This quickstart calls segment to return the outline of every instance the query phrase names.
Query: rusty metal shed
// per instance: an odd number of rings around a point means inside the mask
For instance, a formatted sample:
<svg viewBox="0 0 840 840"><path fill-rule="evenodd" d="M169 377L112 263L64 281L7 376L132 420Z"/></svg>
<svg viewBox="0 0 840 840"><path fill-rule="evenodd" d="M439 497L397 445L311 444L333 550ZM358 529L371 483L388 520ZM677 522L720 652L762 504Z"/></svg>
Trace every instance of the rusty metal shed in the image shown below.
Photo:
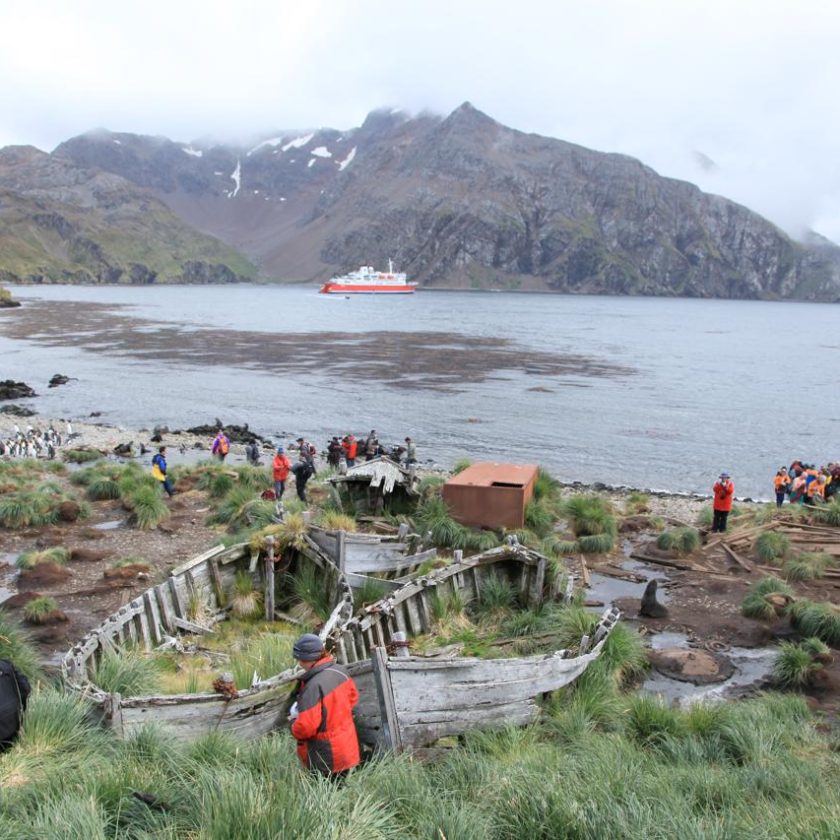
<svg viewBox="0 0 840 840"><path fill-rule="evenodd" d="M464 525L492 528L520 528L524 526L525 507L533 495L539 466L530 464L522 465L502 463L481 462L472 465L447 481L444 485L442 493L454 519Z"/></svg>

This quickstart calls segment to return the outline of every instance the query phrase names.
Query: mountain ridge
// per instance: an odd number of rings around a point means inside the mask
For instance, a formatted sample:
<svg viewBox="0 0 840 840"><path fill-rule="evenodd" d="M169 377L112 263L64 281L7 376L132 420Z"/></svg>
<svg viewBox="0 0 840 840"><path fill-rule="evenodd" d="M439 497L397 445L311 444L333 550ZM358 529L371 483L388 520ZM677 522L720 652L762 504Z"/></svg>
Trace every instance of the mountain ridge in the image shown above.
<svg viewBox="0 0 840 840"><path fill-rule="evenodd" d="M48 157L57 168L53 184L43 183L40 200L85 200L84 178L100 178L102 195L121 192L127 203L160 202L186 228L217 241L245 256L233 278L257 276L242 266L255 265L261 278L313 282L361 264L385 265L389 257L423 287L523 289L581 293L636 294L762 299L840 300L840 248L815 236L800 244L758 214L723 197L705 193L692 183L663 177L639 160L505 127L466 101L447 116L382 109L371 112L360 126L345 132L327 128L271 133L249 145L180 143L168 139L98 130L65 140ZM0 150L0 188L32 199L31 169L44 170L29 152ZM8 227L0 201L0 241ZM10 282L0 260L0 280ZM17 167L21 176L15 180L8 173Z"/></svg>

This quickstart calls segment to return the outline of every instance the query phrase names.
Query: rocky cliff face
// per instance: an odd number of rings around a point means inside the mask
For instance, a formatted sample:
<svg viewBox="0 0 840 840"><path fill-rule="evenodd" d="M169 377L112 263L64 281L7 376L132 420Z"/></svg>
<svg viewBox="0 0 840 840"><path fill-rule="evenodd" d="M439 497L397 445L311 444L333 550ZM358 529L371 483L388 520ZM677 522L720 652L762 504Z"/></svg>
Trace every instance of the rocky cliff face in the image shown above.
<svg viewBox="0 0 840 840"><path fill-rule="evenodd" d="M185 223L209 233L247 255L267 278L314 281L361 264L384 265L389 258L424 286L554 290L567 292L747 298L840 300L840 249L827 241L797 243L756 213L687 183L665 178L632 158L595 152L569 143L511 130L466 104L445 118L425 115L410 119L400 112L375 112L355 131L282 132L248 148L178 144L165 139L101 132L76 137L59 146L49 158L52 164L139 186L145 201L160 200ZM96 249L81 240L73 246L89 263L103 262ZM182 260L180 277L202 281L214 272L188 270ZM48 224L56 229L63 224L52 216Z"/></svg>
<svg viewBox="0 0 840 840"><path fill-rule="evenodd" d="M27 282L41 283L64 282L148 284L162 282L231 282L253 277L256 271L240 254L212 237L197 232L179 218L151 192L115 174L95 168L87 168L29 147L10 147L0 150L0 282L12 283Z"/></svg>

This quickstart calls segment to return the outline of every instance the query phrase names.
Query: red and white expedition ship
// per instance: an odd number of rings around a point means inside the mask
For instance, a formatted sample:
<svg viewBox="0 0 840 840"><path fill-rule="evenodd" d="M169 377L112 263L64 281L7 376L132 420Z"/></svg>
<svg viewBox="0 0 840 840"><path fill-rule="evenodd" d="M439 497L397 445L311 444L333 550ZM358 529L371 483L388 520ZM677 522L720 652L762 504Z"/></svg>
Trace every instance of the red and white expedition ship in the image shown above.
<svg viewBox="0 0 840 840"><path fill-rule="evenodd" d="M329 294L382 294L399 294L414 293L417 283L406 281L406 273L394 272L392 263L389 259L389 270L385 272L377 271L371 266L361 266L357 271L353 271L345 275L332 278L320 288L320 293Z"/></svg>

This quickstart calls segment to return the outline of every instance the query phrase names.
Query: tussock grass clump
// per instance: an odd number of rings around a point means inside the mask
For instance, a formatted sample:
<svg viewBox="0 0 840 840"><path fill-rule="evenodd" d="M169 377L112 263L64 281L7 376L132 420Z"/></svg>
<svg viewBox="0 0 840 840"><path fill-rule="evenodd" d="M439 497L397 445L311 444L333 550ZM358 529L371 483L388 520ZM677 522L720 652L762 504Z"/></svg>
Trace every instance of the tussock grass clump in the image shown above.
<svg viewBox="0 0 840 840"><path fill-rule="evenodd" d="M479 604L482 610L510 610L516 603L516 592L512 583L494 572L486 576L482 583L479 594Z"/></svg>
<svg viewBox="0 0 840 840"><path fill-rule="evenodd" d="M454 520L445 501L439 493L433 493L425 498L415 513L416 530L421 534L429 534L432 542L438 547L447 547L453 549L467 549L481 551L492 548L499 544L499 537L493 532L467 528Z"/></svg>
<svg viewBox="0 0 840 840"><path fill-rule="evenodd" d="M697 515L696 519L697 527L703 530L707 530L711 528L714 519L713 510L710 508L703 508Z"/></svg>
<svg viewBox="0 0 840 840"><path fill-rule="evenodd" d="M236 487L224 497L215 514L211 517L211 521L220 524L226 524L230 530L234 531L256 527L261 528L274 523L276 514L273 502L261 499L252 488Z"/></svg>
<svg viewBox="0 0 840 840"><path fill-rule="evenodd" d="M555 518L547 504L539 500L533 499L526 504L524 517L526 527L541 538L548 536L552 532L555 522Z"/></svg>
<svg viewBox="0 0 840 840"><path fill-rule="evenodd" d="M145 530L153 529L161 522L168 518L170 514L167 506L161 497L159 487L139 486L131 492L127 500L131 509L130 521L138 528Z"/></svg>
<svg viewBox="0 0 840 840"><path fill-rule="evenodd" d="M637 491L630 492L625 501L625 510L628 515L647 513L650 509L650 499L648 495Z"/></svg>
<svg viewBox="0 0 840 840"><path fill-rule="evenodd" d="M836 527L840 527L840 498L835 497L828 504L814 509L813 514L814 520Z"/></svg>
<svg viewBox="0 0 840 840"><path fill-rule="evenodd" d="M833 563L833 558L825 552L805 552L785 560L783 570L788 580L810 580L822 577L826 570Z"/></svg>
<svg viewBox="0 0 840 840"><path fill-rule="evenodd" d="M601 534L587 535L579 537L576 544L579 551L583 553L592 554L605 554L611 551L615 544L616 537L615 533L610 532L606 532Z"/></svg>
<svg viewBox="0 0 840 840"><path fill-rule="evenodd" d="M265 469L248 465L243 465L235 468L237 478L237 482L240 487L245 487L259 493L266 489L273 487L273 481L271 473Z"/></svg>
<svg viewBox="0 0 840 840"><path fill-rule="evenodd" d="M559 482L546 471L541 466L538 471L534 487L534 498L540 501L556 499L560 492L561 487Z"/></svg>
<svg viewBox="0 0 840 840"><path fill-rule="evenodd" d="M7 528L20 528L52 524L58 520L58 508L62 500L60 496L50 493L41 493L31 490L20 490L7 493L0 497L0 525Z"/></svg>
<svg viewBox="0 0 840 840"><path fill-rule="evenodd" d="M241 570L236 572L229 603L233 614L239 618L248 619L256 616L261 612L262 604L262 594L256 589L253 579L247 571Z"/></svg>
<svg viewBox="0 0 840 840"><path fill-rule="evenodd" d="M699 548L700 544L700 535L697 529L689 527L681 527L665 531L660 534L657 540L657 547L663 550L670 551L674 551L682 555L689 554Z"/></svg>
<svg viewBox="0 0 840 840"><path fill-rule="evenodd" d="M327 530L355 532L359 529L356 521L353 517L335 510L324 510L319 515L316 521L317 525Z"/></svg>
<svg viewBox="0 0 840 840"><path fill-rule="evenodd" d="M575 495L563 502L562 507L562 512L566 517L575 536L579 538L585 536L596 536L606 534L616 535L617 531L616 523L609 502L601 497L594 495Z"/></svg>
<svg viewBox="0 0 840 840"><path fill-rule="evenodd" d="M141 696L154 694L161 689L161 672L159 664L156 659L134 649L129 648L118 651L106 652L92 670L92 682L104 691L110 693L118 692L124 696Z"/></svg>
<svg viewBox="0 0 840 840"><path fill-rule="evenodd" d="M648 662L642 640L637 631L620 622L612 630L604 645L601 655L594 665L603 669L613 677L619 685L631 682L643 674L648 669ZM599 620L598 615L580 606L570 606L555 612L555 618L559 644L570 649L576 649L584 635L591 636Z"/></svg>
<svg viewBox="0 0 840 840"><path fill-rule="evenodd" d="M785 582L777 578L769 576L757 582L749 589L742 603L741 613L746 617L769 621L774 620L778 614L776 606L768 600L767 596L777 595L792 597L793 591Z"/></svg>
<svg viewBox="0 0 840 840"><path fill-rule="evenodd" d="M55 546L45 550L25 552L18 556L16 563L17 567L21 569L30 569L41 563L51 562L61 566L65 566L69 560L70 554L69 550L64 547L59 546Z"/></svg>
<svg viewBox="0 0 840 840"><path fill-rule="evenodd" d="M679 738L685 733L686 729L683 715L677 710L665 704L661 699L647 695L640 694L630 698L627 728L629 736L638 742L646 746L661 744L667 738Z"/></svg>
<svg viewBox="0 0 840 840"><path fill-rule="evenodd" d="M473 462L467 458L463 458L456 461L452 469L452 476L457 475L465 470L471 466Z"/></svg>
<svg viewBox="0 0 840 840"><path fill-rule="evenodd" d="M816 673L824 667L822 662L815 659L813 653L814 645L797 644L790 642L782 642L773 666L773 678L778 685L785 688L803 688L812 684ZM819 639L809 641L820 643Z"/></svg>
<svg viewBox="0 0 840 840"><path fill-rule="evenodd" d="M840 647L840 608L830 603L818 603L806 600L800 600L791 605L789 612L791 623L803 636L814 637L833 647Z"/></svg>
<svg viewBox="0 0 840 840"><path fill-rule="evenodd" d="M466 606L462 594L460 590L448 591L444 591L438 586L431 595L430 602L432 617L434 621L439 623L443 621L463 614Z"/></svg>
<svg viewBox="0 0 840 840"><path fill-rule="evenodd" d="M357 608L367 605L373 604L385 598L388 592L387 586L381 581L371 577L367 577L362 586L354 589L354 601Z"/></svg>
<svg viewBox="0 0 840 840"><path fill-rule="evenodd" d="M34 624L42 624L48 622L60 613L58 602L53 597L47 596L40 596L30 601L24 606L23 611L24 617L27 622Z"/></svg>
<svg viewBox="0 0 840 840"><path fill-rule="evenodd" d="M82 448L62 450L62 456L65 461L78 464L91 462L98 460L103 457L103 454L97 450Z"/></svg>
<svg viewBox="0 0 840 840"><path fill-rule="evenodd" d="M297 599L310 607L317 617L322 620L326 620L329 616L332 609L322 576L313 564L306 563L297 570L293 578L293 590Z"/></svg>
<svg viewBox="0 0 840 840"><path fill-rule="evenodd" d="M761 534L756 541L756 552L760 560L764 563L775 565L776 561L780 560L786 556L790 549L790 541L786 535L772 531L768 531Z"/></svg>
<svg viewBox="0 0 840 840"><path fill-rule="evenodd" d="M43 679L43 675L39 662L38 656L27 632L11 619L4 610L0 607L0 658L12 661L20 671L32 681Z"/></svg>
<svg viewBox="0 0 840 840"><path fill-rule="evenodd" d="M95 477L87 484L86 495L91 501L110 500L121 498L121 490L119 482L116 478L106 475L100 475Z"/></svg>
<svg viewBox="0 0 840 840"><path fill-rule="evenodd" d="M272 633L261 633L254 638L250 639L244 649L231 655L230 662L230 669L234 676L235 685L241 690L252 686L254 674L262 680L292 667L294 663L292 652L293 637Z"/></svg>

